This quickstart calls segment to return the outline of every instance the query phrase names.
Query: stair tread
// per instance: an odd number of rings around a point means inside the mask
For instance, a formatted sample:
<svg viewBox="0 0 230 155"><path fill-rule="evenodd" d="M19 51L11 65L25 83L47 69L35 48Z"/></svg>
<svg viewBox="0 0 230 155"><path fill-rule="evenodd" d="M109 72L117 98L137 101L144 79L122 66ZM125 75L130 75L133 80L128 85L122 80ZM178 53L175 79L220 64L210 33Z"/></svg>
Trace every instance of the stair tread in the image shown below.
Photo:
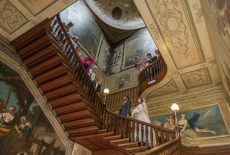
<svg viewBox="0 0 230 155"><path fill-rule="evenodd" d="M121 146L132 145L137 145L138 147L138 142L128 142L130 143L126 143L118 144L118 146L123 147Z"/></svg>
<svg viewBox="0 0 230 155"><path fill-rule="evenodd" d="M62 123L74 120L78 120L79 119L91 117L91 115L89 111L87 110L81 110L83 111L79 111L71 113L66 114L59 116L59 118Z"/></svg>
<svg viewBox="0 0 230 155"><path fill-rule="evenodd" d="M107 133L102 133L97 135L100 136L104 138L109 136L113 136L114 134L114 132L105 132Z"/></svg>
<svg viewBox="0 0 230 155"><path fill-rule="evenodd" d="M54 111L57 116L58 116L70 113L79 111L84 110L88 109L87 108L86 104L84 102L80 101L79 102L75 102L71 104L65 105L60 107L54 108Z"/></svg>
<svg viewBox="0 0 230 155"><path fill-rule="evenodd" d="M120 139L121 137L121 135L112 135L114 136L103 137L103 139L107 140Z"/></svg>
<svg viewBox="0 0 230 155"><path fill-rule="evenodd" d="M94 131L98 130L98 127L94 125L92 126L84 127L73 129L72 129L66 131L70 134L78 133L82 133L90 131Z"/></svg>
<svg viewBox="0 0 230 155"><path fill-rule="evenodd" d="M147 151L148 149L148 147L146 146L139 146L137 147L125 148L125 150L130 151L141 150L141 151L146 149Z"/></svg>
<svg viewBox="0 0 230 155"><path fill-rule="evenodd" d="M129 142L129 138L125 138L123 139L119 139L110 141L111 143L120 142L127 141L128 140Z"/></svg>

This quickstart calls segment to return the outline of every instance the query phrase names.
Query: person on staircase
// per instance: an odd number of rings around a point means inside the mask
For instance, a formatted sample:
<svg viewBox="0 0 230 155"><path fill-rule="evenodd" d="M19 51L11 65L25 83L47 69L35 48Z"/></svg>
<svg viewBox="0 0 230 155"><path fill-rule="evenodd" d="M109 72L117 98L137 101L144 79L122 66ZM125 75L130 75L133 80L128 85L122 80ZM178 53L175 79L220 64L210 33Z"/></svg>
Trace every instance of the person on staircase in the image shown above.
<svg viewBox="0 0 230 155"><path fill-rule="evenodd" d="M133 110L132 115L134 118L140 121L146 122L147 123L151 123L151 121L148 115L148 109L146 104L144 98L139 98L138 101L138 106ZM142 140L142 131L143 133L143 140L146 144L146 140L148 140L148 143L149 145L151 140L150 135L151 135L150 132L150 128L147 129L148 130L148 134L147 136L145 130L146 130L146 126L145 126L143 131L140 124L139 127L139 131L137 131L137 126L135 126L135 131L134 133L135 141L138 134L139 135L138 139L140 143ZM155 146L156 144L155 132L153 130L153 144L151 145ZM151 147L150 145L149 147Z"/></svg>
<svg viewBox="0 0 230 155"><path fill-rule="evenodd" d="M92 69L92 67L94 63L94 59L88 56L88 57L82 59L82 63L85 68L87 74L88 74L90 69Z"/></svg>
<svg viewBox="0 0 230 155"><path fill-rule="evenodd" d="M124 96L123 101L124 101L121 106L119 111L119 115L127 117L131 116L131 101L130 101L128 96ZM125 122L124 127L125 125L125 136L128 137L128 122Z"/></svg>

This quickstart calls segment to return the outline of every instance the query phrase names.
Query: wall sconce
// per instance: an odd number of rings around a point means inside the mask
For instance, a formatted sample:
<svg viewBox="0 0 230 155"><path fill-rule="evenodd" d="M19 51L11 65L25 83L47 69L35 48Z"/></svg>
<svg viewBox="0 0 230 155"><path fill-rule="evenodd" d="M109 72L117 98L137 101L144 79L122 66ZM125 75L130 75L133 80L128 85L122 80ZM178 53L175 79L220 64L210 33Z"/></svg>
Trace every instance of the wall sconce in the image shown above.
<svg viewBox="0 0 230 155"><path fill-rule="evenodd" d="M174 102L171 106L171 110L173 111L175 120L175 127L176 137L179 137L178 122L177 119L177 111L181 110L180 109L179 106L175 103Z"/></svg>
<svg viewBox="0 0 230 155"><path fill-rule="evenodd" d="M105 88L103 92L104 92L105 96L104 101L104 105L106 102L106 95L109 94L109 89L107 88Z"/></svg>

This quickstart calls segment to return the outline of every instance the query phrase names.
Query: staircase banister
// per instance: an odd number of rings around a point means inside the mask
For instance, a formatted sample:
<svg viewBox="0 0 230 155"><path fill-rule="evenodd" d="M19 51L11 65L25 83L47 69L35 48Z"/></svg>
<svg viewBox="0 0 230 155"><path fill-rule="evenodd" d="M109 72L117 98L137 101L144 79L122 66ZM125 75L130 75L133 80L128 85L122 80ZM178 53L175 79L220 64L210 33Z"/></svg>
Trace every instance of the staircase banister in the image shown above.
<svg viewBox="0 0 230 155"><path fill-rule="evenodd" d="M124 138L129 138L132 142L139 141L134 139L134 133L138 135L138 134L142 134L142 136L147 135L148 130L150 135L146 138L146 145L150 147L158 146L167 142L175 138L175 130L169 129L149 123L143 122L130 117L126 117L112 112L108 109L107 105L103 103L102 99L96 91L93 83L87 73L84 66L81 61L79 56L77 53L77 49L82 48L78 44L74 44L61 20L59 15L53 18L53 23L58 25L52 25L52 20L50 23L53 27L54 32L49 29L51 37L53 35L54 40L59 47L60 55L63 55L66 60L67 65L69 66L70 72L74 74L74 81L76 78L76 85L79 85L79 90L86 100L87 104L95 118L98 124L98 129L106 129L107 132L114 132L114 135L120 136ZM155 65L162 60L160 55L154 63ZM156 134L156 145L153 141L154 130ZM131 133L127 135L126 134L127 129ZM127 123L127 127L123 126ZM145 131L144 128L149 128ZM142 140L142 146L143 144L143 138Z"/></svg>
<svg viewBox="0 0 230 155"><path fill-rule="evenodd" d="M180 140L181 142L180 138L175 138L177 139L174 139L163 144L155 147L151 149L150 149L147 151L141 153L137 153L134 155L158 155L162 152L167 150L167 148L169 148L174 145L180 144ZM180 145L179 148L180 150ZM179 149L178 151L180 151Z"/></svg>
<svg viewBox="0 0 230 155"><path fill-rule="evenodd" d="M155 129L159 129L159 130L171 133L175 133L175 130L171 129L169 129L159 126L149 123L138 120L131 117L122 116L113 112L110 111L106 105L106 107L107 111L111 114L117 117L122 118L126 120L131 121L142 124L142 125L146 125Z"/></svg>
<svg viewBox="0 0 230 155"><path fill-rule="evenodd" d="M162 59L162 57L160 53L156 60L147 66L141 71L139 75L142 75L144 71L148 69L149 68L151 68L156 65L156 63Z"/></svg>
<svg viewBox="0 0 230 155"><path fill-rule="evenodd" d="M73 45L69 35L68 36L68 31L67 33L66 29L63 24L60 18L60 14L57 14L56 17L57 17L57 21L58 21L66 37L68 41L68 42L73 50L76 52L74 53L77 53L76 49L74 47L74 45ZM81 62L81 61L80 57L76 56L78 57L76 57L79 62ZM80 64L83 69L84 67L82 63L81 63ZM89 81L91 79L87 76L85 77L88 78ZM86 74L87 74L85 70L84 69L85 73Z"/></svg>
<svg viewBox="0 0 230 155"><path fill-rule="evenodd" d="M144 91L145 90L150 87L161 81L165 76L167 72L167 66L161 54L159 54L159 55L156 60L155 60L150 64L143 69L140 73L138 77L139 89L139 94L141 97L141 95Z"/></svg>
<svg viewBox="0 0 230 155"><path fill-rule="evenodd" d="M93 94L97 96L97 101L98 99L101 105L103 109L103 106L107 111L110 114L116 117L118 117L128 121L132 121L136 123L143 124L141 125L146 125L155 129L156 129L167 132L171 133L175 133L175 130L169 129L163 127L148 123L134 119L135 118L121 116L121 115L111 112L106 105L105 103L104 105L101 99L97 93L95 89L93 89ZM76 48L75 50L73 43L72 45L72 41L66 30L66 29L63 24L60 18L60 17L59 13L56 17L57 17L57 20L63 31L68 41L68 42L73 50L74 50L76 54L77 53ZM88 80L90 84L91 82L91 87L95 88L94 87L93 84L91 80L85 70L84 69L85 73L85 78L87 78L87 82ZM153 61L153 64L152 64L147 67L154 65L161 59L161 54L154 63ZM77 54L76 56L77 60L80 62L81 62L81 60ZM80 63L78 64L80 64L83 69L84 67L82 63Z"/></svg>

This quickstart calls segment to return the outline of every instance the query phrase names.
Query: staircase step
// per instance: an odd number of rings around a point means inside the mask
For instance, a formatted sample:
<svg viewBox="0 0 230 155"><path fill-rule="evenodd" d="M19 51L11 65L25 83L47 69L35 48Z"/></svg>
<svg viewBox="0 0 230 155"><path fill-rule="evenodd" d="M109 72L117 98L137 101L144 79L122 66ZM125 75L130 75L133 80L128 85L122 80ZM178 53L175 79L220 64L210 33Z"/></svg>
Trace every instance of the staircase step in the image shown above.
<svg viewBox="0 0 230 155"><path fill-rule="evenodd" d="M19 54L22 60L24 60L32 56L39 51L43 49L47 46L51 44L50 40L48 36L45 35L43 36L37 40L36 39L36 44L29 44L25 46L19 50L18 51Z"/></svg>
<svg viewBox="0 0 230 155"><path fill-rule="evenodd" d="M124 148L138 147L138 142L132 142L128 143L118 144L117 146Z"/></svg>
<svg viewBox="0 0 230 155"><path fill-rule="evenodd" d="M103 139L109 141L121 139L121 135L115 135L111 136L103 137Z"/></svg>
<svg viewBox="0 0 230 155"><path fill-rule="evenodd" d="M54 80L59 77L67 73L66 68L60 65L53 69L48 71L48 72L42 74L37 76L34 76L34 79L38 85L40 85L48 82L52 80Z"/></svg>
<svg viewBox="0 0 230 155"><path fill-rule="evenodd" d="M29 68L38 64L45 61L46 60L56 55L56 52L53 50L55 50L53 46L49 46L46 48L42 49L39 51L38 51L29 57L25 58L27 59L22 60L23 62L27 67L28 68Z"/></svg>
<svg viewBox="0 0 230 155"><path fill-rule="evenodd" d="M65 114L74 112L79 111L86 109L87 109L87 107L85 103L80 101L81 102L77 102L63 106L62 107L54 108L54 111L57 116L63 115Z"/></svg>
<svg viewBox="0 0 230 155"><path fill-rule="evenodd" d="M81 95L80 95L77 93L72 93L74 94L67 95L63 97L53 100L48 102L52 109L55 108L66 105L76 102L81 100Z"/></svg>
<svg viewBox="0 0 230 155"><path fill-rule="evenodd" d="M143 152L148 150L148 147L146 146L139 146L139 147L125 148L125 150L130 152L133 153Z"/></svg>
<svg viewBox="0 0 230 155"><path fill-rule="evenodd" d="M96 125L96 123L94 119L90 118L83 118L85 119L76 120L64 123L63 122L63 126L66 128L64 129L70 129L74 127L82 127Z"/></svg>
<svg viewBox="0 0 230 155"><path fill-rule="evenodd" d="M129 138L124 138L126 139L120 139L109 141L113 144L119 144L128 143L129 142Z"/></svg>
<svg viewBox="0 0 230 155"><path fill-rule="evenodd" d="M71 121L75 120L79 120L79 119L91 117L91 115L89 111L87 110L83 110L81 111L75 112L59 116L59 118L62 123Z"/></svg>
<svg viewBox="0 0 230 155"><path fill-rule="evenodd" d="M43 93L47 93L46 92L54 90L69 84L72 83L72 78L67 74L63 76L53 80L47 83L43 84L39 86Z"/></svg>
<svg viewBox="0 0 230 155"><path fill-rule="evenodd" d="M114 132L106 132L104 133L98 134L98 136L105 138L105 137L114 136Z"/></svg>
<svg viewBox="0 0 230 155"><path fill-rule="evenodd" d="M47 35L46 28L47 30L47 24L50 22L49 19L46 19L46 20L40 23L35 27L25 33L16 39L11 42L11 44L15 47L17 51L21 48L29 44L34 44L34 41L36 45L36 40L42 36L45 35Z"/></svg>
<svg viewBox="0 0 230 155"><path fill-rule="evenodd" d="M75 85L71 84L69 84L54 90L46 93L44 93L44 95L47 99L49 101L59 98L60 98L67 95L77 92L77 89Z"/></svg>
<svg viewBox="0 0 230 155"><path fill-rule="evenodd" d="M107 131L107 129L100 129L99 131L98 129L98 134L106 133Z"/></svg>
<svg viewBox="0 0 230 155"><path fill-rule="evenodd" d="M92 131L97 131L99 128L96 126L87 126L89 127L84 127L75 129L67 130L67 133L70 135L74 135L75 134L87 132Z"/></svg>
<svg viewBox="0 0 230 155"><path fill-rule="evenodd" d="M76 141L82 139L88 138L91 137L95 137L95 135L99 134L99 130L94 130L96 131L90 131L82 133L73 134L69 135L69 137L72 141Z"/></svg>
<svg viewBox="0 0 230 155"><path fill-rule="evenodd" d="M30 73L33 75L31 76L35 76L41 74L50 70L56 67L62 63L62 60L57 55L49 59L44 62L30 68L28 68Z"/></svg>

